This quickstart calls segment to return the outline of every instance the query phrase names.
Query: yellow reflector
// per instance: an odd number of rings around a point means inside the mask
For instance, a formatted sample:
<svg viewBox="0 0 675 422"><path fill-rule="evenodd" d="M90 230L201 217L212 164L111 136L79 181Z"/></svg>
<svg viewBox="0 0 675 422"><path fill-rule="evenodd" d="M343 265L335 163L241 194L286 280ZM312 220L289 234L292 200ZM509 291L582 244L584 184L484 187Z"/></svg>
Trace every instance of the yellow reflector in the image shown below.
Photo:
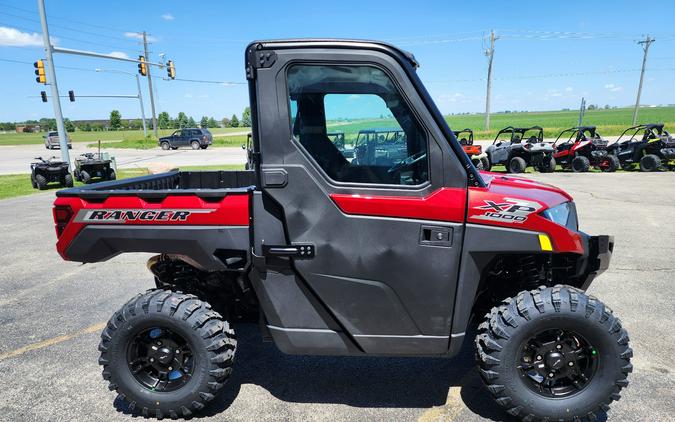
<svg viewBox="0 0 675 422"><path fill-rule="evenodd" d="M549 237L545 234L539 234L538 236L540 244L542 251L551 251L553 250L551 242Z"/></svg>

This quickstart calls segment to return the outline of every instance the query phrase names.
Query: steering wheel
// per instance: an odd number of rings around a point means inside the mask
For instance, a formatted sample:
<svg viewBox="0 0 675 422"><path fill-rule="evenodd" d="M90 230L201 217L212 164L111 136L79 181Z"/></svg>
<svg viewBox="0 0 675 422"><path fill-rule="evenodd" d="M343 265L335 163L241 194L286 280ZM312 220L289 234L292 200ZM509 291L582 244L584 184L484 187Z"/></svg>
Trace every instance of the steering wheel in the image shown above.
<svg viewBox="0 0 675 422"><path fill-rule="evenodd" d="M391 174L402 171L402 169L410 167L424 159L425 159L427 154L426 151L421 151L410 156L400 161L388 169L388 173Z"/></svg>

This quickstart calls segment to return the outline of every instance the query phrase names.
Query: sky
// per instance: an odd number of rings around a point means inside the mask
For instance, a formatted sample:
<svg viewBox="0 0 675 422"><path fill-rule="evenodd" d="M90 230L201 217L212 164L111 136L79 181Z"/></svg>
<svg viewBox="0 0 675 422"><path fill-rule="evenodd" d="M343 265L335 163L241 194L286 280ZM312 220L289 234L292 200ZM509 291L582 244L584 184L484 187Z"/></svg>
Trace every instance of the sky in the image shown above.
<svg viewBox="0 0 675 422"><path fill-rule="evenodd" d="M443 113L482 112L485 107L487 60L485 54L486 36L494 29L498 37L494 53L492 110L558 110L564 108L578 108L582 95L590 105L631 106L635 101L643 52L636 41L648 34L656 38L650 49L642 97L642 105L675 104L675 2L654 0L644 12L636 1L495 2L421 1L270 1L238 2L210 1L188 2L174 0L101 2L45 0L51 35L55 46L136 57L143 51L137 33L146 30L151 37L150 60L159 60L159 54L175 63L177 79L214 81L218 83L199 83L176 80L166 81L155 77L157 112L167 111L174 117L180 110L197 119L204 115L218 118L239 114L248 103L243 61L245 45L256 39L320 37L384 40L412 52L421 64L418 73ZM35 82L32 63L44 55L36 0L0 0L0 121L19 121L53 116L52 104L40 102L39 92L48 88ZM133 75L94 71L100 69L137 73L134 63L58 54L54 57L61 96L72 90L78 95L136 95L136 85ZM77 119L107 119L111 109L118 109L124 118L140 118L139 103L133 99L79 99L73 102L62 100L64 118ZM147 117L150 111L146 78L141 78ZM154 75L165 76L165 71L156 70Z"/></svg>

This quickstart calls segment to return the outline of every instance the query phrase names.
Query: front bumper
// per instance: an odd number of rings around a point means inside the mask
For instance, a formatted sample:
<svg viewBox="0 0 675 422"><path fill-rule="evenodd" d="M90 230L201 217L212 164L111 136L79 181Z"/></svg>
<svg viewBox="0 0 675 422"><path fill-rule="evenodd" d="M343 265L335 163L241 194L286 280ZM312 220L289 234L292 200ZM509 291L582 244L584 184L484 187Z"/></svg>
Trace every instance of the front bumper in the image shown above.
<svg viewBox="0 0 675 422"><path fill-rule="evenodd" d="M588 235L581 233L584 244L585 255L579 262L579 270L581 281L581 289L586 290L594 279L608 269L614 246L614 237L609 235L588 236Z"/></svg>

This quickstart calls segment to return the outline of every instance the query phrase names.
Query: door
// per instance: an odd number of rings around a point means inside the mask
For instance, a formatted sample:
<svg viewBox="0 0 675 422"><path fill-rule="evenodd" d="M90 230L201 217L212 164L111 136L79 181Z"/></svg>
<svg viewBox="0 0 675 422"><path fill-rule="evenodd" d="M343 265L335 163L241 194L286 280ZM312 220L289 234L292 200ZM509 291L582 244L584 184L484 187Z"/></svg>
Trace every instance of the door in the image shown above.
<svg viewBox="0 0 675 422"><path fill-rule="evenodd" d="M401 66L385 54L377 53L366 55L338 49L334 51L316 50L303 61L304 53L291 50L277 51L275 66L258 72L258 90L274 88L278 94L273 105L259 98L258 125L261 146L263 191L277 202L283 210L288 241L292 245L313 247L312 257L294 259L294 270L358 346L367 353L388 354L444 354L448 348L462 239L466 198L466 175ZM326 134L336 130L344 132L345 149L339 150ZM355 146L358 137L360 142L353 158L344 153Z"/></svg>

